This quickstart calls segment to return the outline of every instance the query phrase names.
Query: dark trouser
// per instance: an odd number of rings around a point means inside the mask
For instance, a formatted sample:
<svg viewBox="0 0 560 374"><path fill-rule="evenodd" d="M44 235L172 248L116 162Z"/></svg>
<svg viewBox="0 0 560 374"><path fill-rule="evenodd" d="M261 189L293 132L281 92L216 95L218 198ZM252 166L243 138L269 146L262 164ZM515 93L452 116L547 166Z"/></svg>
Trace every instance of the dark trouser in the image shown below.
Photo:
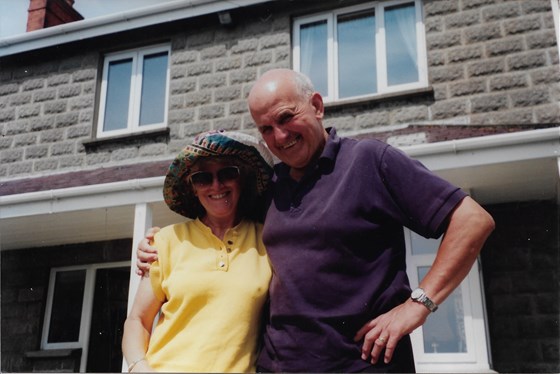
<svg viewBox="0 0 560 374"><path fill-rule="evenodd" d="M375 365L369 365L364 361L367 366L362 369L352 371L352 372L365 373L415 373L415 367L410 336L404 336L398 344L393 356L393 360L388 364L384 364L382 361L384 352L381 353L380 362ZM257 366L256 371L258 373L272 373L275 372L261 366ZM351 372L348 370L340 370L339 372Z"/></svg>
<svg viewBox="0 0 560 374"><path fill-rule="evenodd" d="M388 365L383 364L371 365L357 372L366 373L415 373L415 367L410 336L404 336L398 344L394 352L392 361ZM382 352L379 361L383 362L384 356L384 352Z"/></svg>

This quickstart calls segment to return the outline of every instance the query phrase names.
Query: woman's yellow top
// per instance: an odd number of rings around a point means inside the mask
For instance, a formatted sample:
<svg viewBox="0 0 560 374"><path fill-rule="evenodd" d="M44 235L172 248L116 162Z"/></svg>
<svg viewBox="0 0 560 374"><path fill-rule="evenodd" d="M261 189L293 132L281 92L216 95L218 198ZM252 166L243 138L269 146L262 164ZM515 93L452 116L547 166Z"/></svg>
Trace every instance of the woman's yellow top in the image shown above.
<svg viewBox="0 0 560 374"><path fill-rule="evenodd" d="M158 261L152 264L150 272L151 283L156 298L163 302L158 322L151 336L146 356L149 363L156 371L173 372L254 372L261 324L261 314L267 295L272 272L262 240L262 225L246 220L227 231L223 241L212 234L211 230L198 219L191 221L165 227L155 236L154 243L158 250Z"/></svg>

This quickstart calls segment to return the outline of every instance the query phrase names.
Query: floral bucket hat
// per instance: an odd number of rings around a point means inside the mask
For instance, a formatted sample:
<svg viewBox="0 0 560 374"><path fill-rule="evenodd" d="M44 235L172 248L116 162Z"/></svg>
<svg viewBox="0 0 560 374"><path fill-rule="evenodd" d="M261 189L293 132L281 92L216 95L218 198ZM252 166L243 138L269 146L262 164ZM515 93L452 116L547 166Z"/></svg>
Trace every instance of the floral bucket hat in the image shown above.
<svg viewBox="0 0 560 374"><path fill-rule="evenodd" d="M175 212L189 218L196 218L199 204L198 199L186 178L190 173L193 165L202 157L216 157L223 156L236 157L248 166L253 168L256 178L256 191L259 196L265 191L273 173L273 158L263 141L244 133L232 131L218 131L214 130L197 135L192 143L186 146L176 157L169 167L164 183L163 192L164 199L169 208Z"/></svg>

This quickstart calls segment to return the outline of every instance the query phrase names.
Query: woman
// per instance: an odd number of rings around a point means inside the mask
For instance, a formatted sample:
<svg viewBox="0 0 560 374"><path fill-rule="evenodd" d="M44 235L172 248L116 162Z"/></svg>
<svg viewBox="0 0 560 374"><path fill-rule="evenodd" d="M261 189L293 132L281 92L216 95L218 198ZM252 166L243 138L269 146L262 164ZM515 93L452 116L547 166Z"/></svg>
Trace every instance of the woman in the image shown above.
<svg viewBox="0 0 560 374"><path fill-rule="evenodd" d="M254 372L261 314L272 273L261 238L262 226L258 221L263 211L263 193L272 174L272 158L263 143L244 133L215 131L201 134L179 154L169 168L164 184L164 198L170 209L193 220L165 227L155 235L154 245L158 250L158 261L151 265L149 277L142 278L132 309L125 323L123 342L123 352L129 366L129 372L163 371L168 372ZM161 309L157 325L152 333L152 322Z"/></svg>

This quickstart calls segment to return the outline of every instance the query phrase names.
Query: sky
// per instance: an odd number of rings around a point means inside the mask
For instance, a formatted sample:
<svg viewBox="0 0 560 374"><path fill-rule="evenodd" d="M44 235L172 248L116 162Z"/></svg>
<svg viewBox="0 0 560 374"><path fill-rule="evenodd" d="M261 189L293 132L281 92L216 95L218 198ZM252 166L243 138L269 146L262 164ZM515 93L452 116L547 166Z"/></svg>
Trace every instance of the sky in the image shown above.
<svg viewBox="0 0 560 374"><path fill-rule="evenodd" d="M136 8L140 8L171 0L75 0L74 7L85 19L93 18L99 16L120 12ZM29 7L29 0L0 0L0 38L12 36L25 33L27 20L27 11Z"/></svg>

